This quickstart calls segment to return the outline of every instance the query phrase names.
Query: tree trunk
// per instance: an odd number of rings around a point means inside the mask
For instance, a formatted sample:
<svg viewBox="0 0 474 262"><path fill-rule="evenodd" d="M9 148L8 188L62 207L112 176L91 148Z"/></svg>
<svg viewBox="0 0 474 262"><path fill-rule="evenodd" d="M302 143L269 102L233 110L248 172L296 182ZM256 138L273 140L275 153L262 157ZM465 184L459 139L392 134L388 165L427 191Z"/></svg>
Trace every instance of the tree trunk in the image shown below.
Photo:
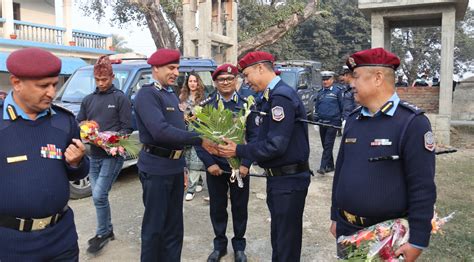
<svg viewBox="0 0 474 262"><path fill-rule="evenodd" d="M157 48L164 48L177 49L176 40L176 35L172 32L172 27L169 23L164 16L164 12L162 12L162 8L159 0L129 0L138 6L142 10L144 15L153 40Z"/></svg>
<svg viewBox="0 0 474 262"><path fill-rule="evenodd" d="M271 27L259 34L251 38L241 42L239 42L238 51L238 55L239 57L248 52L270 45L274 43L282 37L289 31L305 21L312 15L319 15L325 11L316 11L318 5L319 0L311 0L305 7L302 14L294 13L284 21L276 25Z"/></svg>

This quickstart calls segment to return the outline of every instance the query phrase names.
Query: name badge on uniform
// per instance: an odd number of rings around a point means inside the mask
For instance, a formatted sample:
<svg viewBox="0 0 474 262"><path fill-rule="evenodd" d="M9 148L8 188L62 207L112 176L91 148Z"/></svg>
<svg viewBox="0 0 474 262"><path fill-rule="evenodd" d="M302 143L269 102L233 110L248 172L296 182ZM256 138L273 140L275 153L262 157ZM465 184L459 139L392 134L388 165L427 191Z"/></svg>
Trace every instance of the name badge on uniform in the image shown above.
<svg viewBox="0 0 474 262"><path fill-rule="evenodd" d="M388 146L392 145L392 142L388 139L374 139L374 141L369 145L374 146Z"/></svg>
<svg viewBox="0 0 474 262"><path fill-rule="evenodd" d="M276 107L273 107L271 111L272 111L272 119L279 122L283 120L285 116L283 107L279 106L274 106Z"/></svg>
<svg viewBox="0 0 474 262"><path fill-rule="evenodd" d="M166 107L166 110L169 111L175 111L175 108L173 107Z"/></svg>
<svg viewBox="0 0 474 262"><path fill-rule="evenodd" d="M13 163L25 161L27 161L27 156L25 155L20 155L22 156L7 157L7 162L8 164Z"/></svg>
<svg viewBox="0 0 474 262"><path fill-rule="evenodd" d="M346 144L355 144L357 140L357 138L346 138L345 141Z"/></svg>
<svg viewBox="0 0 474 262"><path fill-rule="evenodd" d="M429 151L434 151L435 147L435 141L433 133L430 131L429 131L425 133L424 138L424 143L425 149L427 149Z"/></svg>
<svg viewBox="0 0 474 262"><path fill-rule="evenodd" d="M57 159L63 159L63 154L61 149L56 147L54 144L47 144L47 146L45 147L41 147L41 156L42 158Z"/></svg>

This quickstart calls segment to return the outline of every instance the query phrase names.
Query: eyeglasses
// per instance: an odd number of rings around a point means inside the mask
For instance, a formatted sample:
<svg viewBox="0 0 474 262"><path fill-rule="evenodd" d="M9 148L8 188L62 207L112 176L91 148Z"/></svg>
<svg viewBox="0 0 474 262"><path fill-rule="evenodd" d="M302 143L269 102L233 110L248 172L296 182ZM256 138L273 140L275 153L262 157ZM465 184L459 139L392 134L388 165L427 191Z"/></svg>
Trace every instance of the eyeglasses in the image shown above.
<svg viewBox="0 0 474 262"><path fill-rule="evenodd" d="M226 82L227 81L229 83L234 81L235 79L235 77L228 77L226 78L217 78L216 81L217 82L221 84Z"/></svg>

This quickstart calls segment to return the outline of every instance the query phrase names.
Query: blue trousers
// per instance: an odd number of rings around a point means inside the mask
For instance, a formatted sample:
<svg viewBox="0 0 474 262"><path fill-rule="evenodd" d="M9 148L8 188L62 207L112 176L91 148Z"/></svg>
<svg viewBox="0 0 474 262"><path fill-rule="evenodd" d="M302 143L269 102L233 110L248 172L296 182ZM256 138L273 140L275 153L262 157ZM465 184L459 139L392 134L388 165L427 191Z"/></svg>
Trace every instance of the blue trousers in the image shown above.
<svg viewBox="0 0 474 262"><path fill-rule="evenodd" d="M119 174L124 162L124 158L120 157L110 157L100 158L90 157L90 163L89 178L91 183L92 191L92 196L95 207L96 208L97 224L96 234L101 236L106 235L114 229L111 221L111 211L108 196L110 190L118 175Z"/></svg>
<svg viewBox="0 0 474 262"><path fill-rule="evenodd" d="M284 262L288 261L295 262L300 261L302 241L302 218L305 204L305 200L308 189L300 190L293 190L273 189L267 187L267 203L271 216L271 233L272 255L272 261L277 262Z"/></svg>
<svg viewBox="0 0 474 262"><path fill-rule="evenodd" d="M139 174L143 190L143 201L145 208L145 212L143 216L141 238L142 238L141 249L141 261L180 261L184 234L183 223L183 211L184 178L183 173L168 175L164 175L150 174L140 171Z"/></svg>
<svg viewBox="0 0 474 262"><path fill-rule="evenodd" d="M227 249L228 240L226 236L226 231L228 220L227 205L228 207L228 198L227 194L230 188L230 196L232 216L234 236L232 239L232 244L234 251L245 251L246 243L245 235L248 217L248 213L247 209L249 197L249 184L250 180L248 176L243 179L244 183L244 187L239 189L237 182L231 183L229 179L231 174L223 174L219 176L214 176L207 172L206 173L206 177L210 200L210 216L215 235L214 242L214 250L223 251ZM230 171L229 167L223 170Z"/></svg>
<svg viewBox="0 0 474 262"><path fill-rule="evenodd" d="M334 169L333 149L336 137L337 131L337 129L330 127L326 127L320 126L319 128L320 136L323 148L323 153L322 153L320 169L327 169L329 168Z"/></svg>

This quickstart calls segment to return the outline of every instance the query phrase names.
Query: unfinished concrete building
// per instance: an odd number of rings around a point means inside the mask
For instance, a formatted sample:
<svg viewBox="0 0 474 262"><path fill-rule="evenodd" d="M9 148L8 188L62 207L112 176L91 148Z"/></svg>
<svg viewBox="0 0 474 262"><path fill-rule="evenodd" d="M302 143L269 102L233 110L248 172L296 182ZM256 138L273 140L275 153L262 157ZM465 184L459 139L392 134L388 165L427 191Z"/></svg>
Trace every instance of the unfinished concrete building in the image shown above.
<svg viewBox="0 0 474 262"><path fill-rule="evenodd" d="M452 107L454 51L455 22L463 19L469 0L358 0L359 8L371 18L372 47L383 47L390 51L391 37L391 30L396 28L422 26L423 27L440 26L442 31L441 40L441 53L440 88L420 88L416 87L398 88L397 91L401 98L415 104L420 104L417 99L423 98L435 98L435 104L433 109L426 110L436 136L436 142L440 144L450 145L450 126ZM404 54L397 54L399 56L403 58Z"/></svg>
<svg viewBox="0 0 474 262"><path fill-rule="evenodd" d="M184 56L194 56L198 57L211 58L215 59L218 64L227 63L235 64L237 59L237 2L233 0L183 0L183 42Z"/></svg>

